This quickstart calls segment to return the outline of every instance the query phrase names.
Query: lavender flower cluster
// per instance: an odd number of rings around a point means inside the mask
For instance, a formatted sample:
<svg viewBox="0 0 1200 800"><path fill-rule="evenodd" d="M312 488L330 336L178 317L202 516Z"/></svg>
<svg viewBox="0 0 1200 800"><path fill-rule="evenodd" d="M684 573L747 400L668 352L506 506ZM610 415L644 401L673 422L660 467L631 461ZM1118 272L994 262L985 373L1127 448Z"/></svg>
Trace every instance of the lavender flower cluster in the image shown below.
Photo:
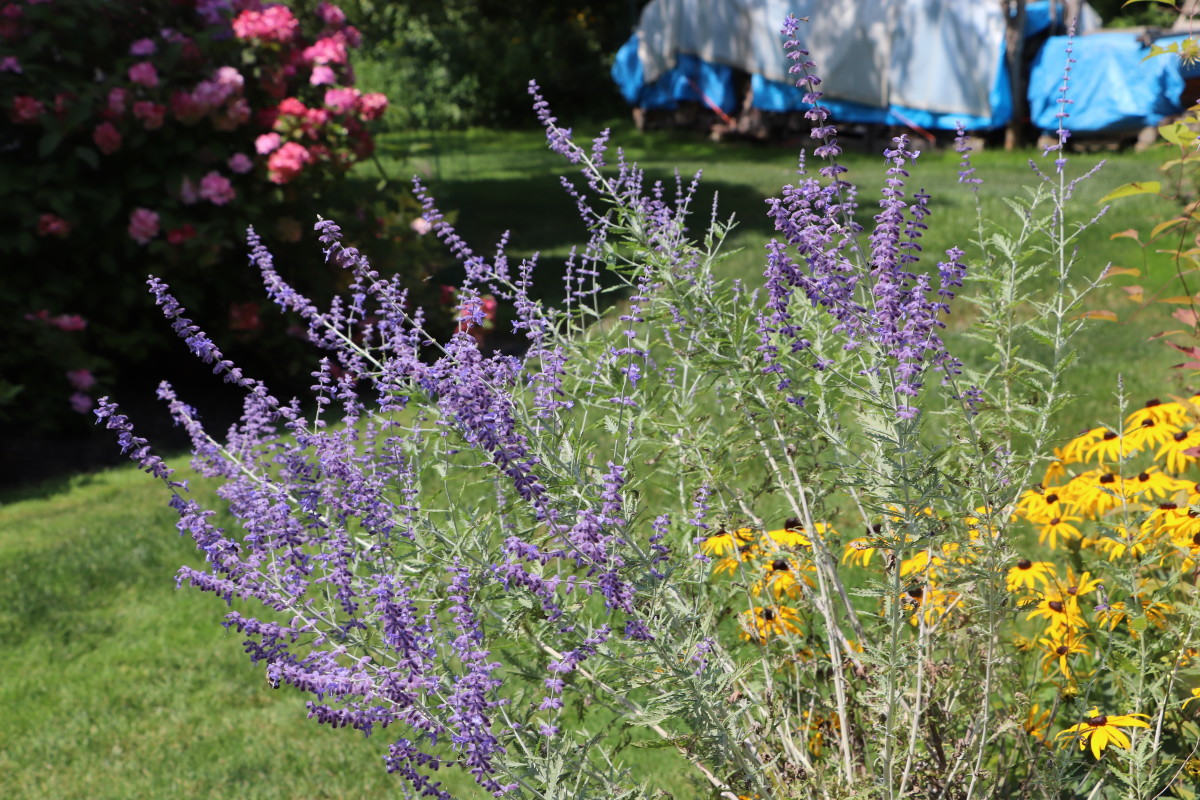
<svg viewBox="0 0 1200 800"><path fill-rule="evenodd" d="M326 353L313 372L311 409L279 399L228 360L157 279L149 282L158 305L191 351L246 394L242 419L219 441L167 384L158 393L192 438L195 469L216 480L239 531L227 531L176 482L113 403L103 402L97 414L141 467L169 483L179 523L206 558L204 569L181 568L177 581L222 597L231 607L224 624L244 636L246 652L276 686L289 685L310 694L309 715L322 723L371 733L394 724L403 729L387 750L386 765L423 796L450 798L435 772L456 766L497 797L558 779L566 756L586 797L614 786L597 747L574 747L563 733L567 694L606 691L640 714L638 690L669 709L687 734L676 746L689 760L707 759L725 778L705 773L721 791L755 785L746 772L751 726L742 707L714 702L735 680L704 585L709 560L697 546L739 517L759 525L758 494L738 485L743 447L762 444L765 419L791 466L773 477L782 485L807 474L787 436L812 424L801 388L818 374L842 376L847 397L867 390L895 424L917 425L927 372L954 383L962 368L938 334L965 273L962 250L950 249L933 277L918 266L931 198L905 189L916 154L902 135L892 142L875 226L865 240L833 127L791 18L784 30L798 85L806 87L820 170L787 187L767 207L779 236L767 244L764 288L726 287L714 273L715 248L693 242L686 227L697 182L651 185L619 149L610 165L607 131L584 147L557 123L535 84L529 88L550 148L581 168L583 182L564 181L589 235L568 260L561 307L549 307L531 296L537 257L510 266L503 238L492 258L477 254L449 223L424 185L415 185L428 223L466 270L459 297L460 331L441 344L430 339L398 280L382 277L329 219L314 226L326 260L350 273L348 293L322 310L286 283L252 229L250 257L274 303L306 321L309 340ZM488 351L471 330L482 325L485 292L510 305L528 346L520 356ZM705 391L740 410L759 403L745 427L716 425ZM602 308L600 271L611 270L629 291L619 313ZM793 496L818 500L839 487L796 487ZM811 513L799 503L786 510L811 524ZM974 386L959 393L969 407L981 394Z"/></svg>

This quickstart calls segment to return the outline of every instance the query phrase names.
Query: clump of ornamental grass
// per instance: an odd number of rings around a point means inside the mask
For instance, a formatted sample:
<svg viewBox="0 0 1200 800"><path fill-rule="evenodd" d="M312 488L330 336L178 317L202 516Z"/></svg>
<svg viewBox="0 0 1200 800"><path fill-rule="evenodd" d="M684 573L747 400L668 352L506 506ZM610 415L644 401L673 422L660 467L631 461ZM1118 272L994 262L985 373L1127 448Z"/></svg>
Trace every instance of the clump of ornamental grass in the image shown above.
<svg viewBox="0 0 1200 800"><path fill-rule="evenodd" d="M316 721L383 738L384 762L411 794L449 798L438 776L459 769L494 796L577 798L647 796L646 779L621 764L629 727L642 729L639 744L669 748L695 767L698 794L760 798L1056 796L1075 790L1101 797L1124 752L1148 753L1139 708L1098 708L1088 717L1064 706L1057 724L1103 760L1019 734L1031 689L1008 642L1031 609L1011 594L1007 570L1017 559L1019 494L1055 435L1050 418L1068 401L1061 384L1092 277L1077 275L1067 203L1074 188L1062 150L1026 198L1014 199L1015 223L979 221L971 265L958 247L926 263L919 242L931 219L930 196L908 189L916 154L902 135L888 148L878 209L869 232L855 220L862 196L839 163L840 147L790 18L783 32L814 123L816 174L802 157L798 180L767 205L778 234L766 247L765 282L756 288L718 277L727 230L715 207L699 239L689 229L695 183L651 184L603 135L583 146L553 116L535 85L530 88L551 148L581 169L582 181L563 180L586 226L587 240L569 259L562 303L552 307L531 297L537 261L480 255L458 235L422 186L426 221L465 267L457 334L435 343L398 280L381 276L329 219L316 224L326 258L350 274L348 294L321 309L286 285L254 232L251 255L274 302L306 320L310 340L326 352L313 373L314 414L278 397L229 361L157 279L150 284L160 307L193 352L247 392L243 419L219 440L166 384L159 393L192 437L196 468L225 482L221 494L241 529L220 530L110 402L98 414L136 461L169 484L181 531L196 540L207 565L179 570L178 580L228 601L226 623L273 684L303 691ZM484 323L483 295L511 305L528 348L519 356L485 352L471 331ZM973 304L973 333L988 347L989 361L964 366L941 338L949 313ZM615 311L604 311L601 272L613 274L626 290ZM976 181L963 143L962 180Z"/></svg>

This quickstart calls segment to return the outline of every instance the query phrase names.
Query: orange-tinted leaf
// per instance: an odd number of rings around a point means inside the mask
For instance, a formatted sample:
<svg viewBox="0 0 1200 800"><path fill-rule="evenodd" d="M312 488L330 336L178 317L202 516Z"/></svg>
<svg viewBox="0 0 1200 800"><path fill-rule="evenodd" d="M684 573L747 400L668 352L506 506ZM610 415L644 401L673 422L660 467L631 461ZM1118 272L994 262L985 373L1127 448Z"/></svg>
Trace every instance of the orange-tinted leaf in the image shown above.
<svg viewBox="0 0 1200 800"><path fill-rule="evenodd" d="M1190 305L1194 302L1194 298L1190 296L1171 296L1173 297L1163 298L1156 301L1165 304L1171 304Z"/></svg>
<svg viewBox="0 0 1200 800"><path fill-rule="evenodd" d="M1140 276L1140 270L1136 268L1125 268L1110 264L1105 270L1101 277L1102 279L1118 275L1128 275L1136 277Z"/></svg>
<svg viewBox="0 0 1200 800"><path fill-rule="evenodd" d="M1176 334L1181 334L1186 332L1179 330L1172 330L1170 331L1164 331L1153 335L1147 338L1147 341L1152 341L1168 336Z"/></svg>
<svg viewBox="0 0 1200 800"><path fill-rule="evenodd" d="M1155 226L1150 233L1150 238L1154 239L1161 233L1185 223L1188 222L1188 218L1181 217L1164 221Z"/></svg>
<svg viewBox="0 0 1200 800"><path fill-rule="evenodd" d="M1143 290L1143 286L1128 286L1122 287L1122 291L1126 292L1129 296L1130 300L1136 303L1141 303L1144 301Z"/></svg>
<svg viewBox="0 0 1200 800"><path fill-rule="evenodd" d="M1118 317L1114 312L1106 310L1090 310L1080 314L1077 318L1084 319L1100 319L1114 322L1118 322Z"/></svg>
<svg viewBox="0 0 1200 800"><path fill-rule="evenodd" d="M1136 241L1140 244L1139 232L1135 229L1132 228L1121 232L1115 233L1110 236L1110 240L1114 240L1120 238L1130 238ZM1111 271L1114 268L1110 267Z"/></svg>
<svg viewBox="0 0 1200 800"><path fill-rule="evenodd" d="M1200 318L1196 311L1189 309L1177 309L1170 316L1189 326L1196 327L1197 323Z"/></svg>

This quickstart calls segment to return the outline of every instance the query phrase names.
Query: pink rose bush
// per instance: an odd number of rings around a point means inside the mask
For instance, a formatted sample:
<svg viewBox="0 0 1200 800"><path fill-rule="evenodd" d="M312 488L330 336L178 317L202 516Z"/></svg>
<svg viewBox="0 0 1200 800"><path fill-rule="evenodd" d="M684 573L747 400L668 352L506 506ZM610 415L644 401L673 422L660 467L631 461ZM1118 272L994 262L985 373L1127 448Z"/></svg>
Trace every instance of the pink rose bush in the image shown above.
<svg viewBox="0 0 1200 800"><path fill-rule="evenodd" d="M7 141L16 184L30 188L0 197L0 259L46 265L14 277L0 301L0 338L23 341L29 307L74 308L93 323L85 337L100 359L130 349L130 319L124 306L141 292L145 275L152 268L177 284L206 277L205 301L222 310L257 293L256 281L245 273L244 238L249 221L271 233L280 218L310 220L330 209L313 205L350 167L373 151L370 123L386 108L386 97L367 102L355 87L350 57L362 38L335 3L308 4L308 14L271 0L79 0L38 3L0 3L0 102L11 132ZM0 383L23 383L32 355L0 351ZM45 381L65 393L61 370L43 373ZM146 339L158 337L152 315L143 315ZM22 396L38 407L37 392L29 387ZM328 90L344 100L326 105ZM104 36L78 35L87 30L103 30ZM72 352L73 368L85 357ZM361 214L373 226L376 214Z"/></svg>

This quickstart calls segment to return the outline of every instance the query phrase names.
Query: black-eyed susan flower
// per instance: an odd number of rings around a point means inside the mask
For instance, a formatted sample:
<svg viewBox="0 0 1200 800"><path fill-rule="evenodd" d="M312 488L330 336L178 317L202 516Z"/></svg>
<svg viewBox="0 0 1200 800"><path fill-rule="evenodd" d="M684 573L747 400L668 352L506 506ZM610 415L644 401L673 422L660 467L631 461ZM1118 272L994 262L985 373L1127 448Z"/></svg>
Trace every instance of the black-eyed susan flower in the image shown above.
<svg viewBox="0 0 1200 800"><path fill-rule="evenodd" d="M1092 577L1088 570L1077 576L1072 567L1068 566L1066 580L1059 581L1056 577L1055 588L1060 596L1081 597L1093 592L1102 585L1101 581Z"/></svg>
<svg viewBox="0 0 1200 800"><path fill-rule="evenodd" d="M1121 525L1113 525L1108 535L1095 538L1087 538L1082 541L1082 547L1092 547L1104 553L1110 563L1124 557L1139 559L1143 557L1153 541L1138 529Z"/></svg>
<svg viewBox="0 0 1200 800"><path fill-rule="evenodd" d="M1194 428L1188 431L1181 430L1172 436L1170 440L1163 443L1154 456L1155 461L1163 463L1168 471L1175 474L1180 474L1184 472L1200 460L1197 456L1189 454L1187 451L1200 446L1200 428Z"/></svg>
<svg viewBox="0 0 1200 800"><path fill-rule="evenodd" d="M871 546L869 539L864 537L851 540L845 547L842 559L843 563L855 564L863 567L867 567L876 551L875 547Z"/></svg>
<svg viewBox="0 0 1200 800"><path fill-rule="evenodd" d="M1063 635L1084 628L1086 624L1079 607L1078 602L1074 597L1057 597L1050 596L1042 598L1027 616L1027 620L1044 619L1047 626L1045 633L1049 636Z"/></svg>
<svg viewBox="0 0 1200 800"><path fill-rule="evenodd" d="M755 546L755 538L754 531L749 528L741 528L732 532L720 531L704 540L700 545L701 550L705 555L714 556L733 556L736 552L745 556L750 554Z"/></svg>
<svg viewBox="0 0 1200 800"><path fill-rule="evenodd" d="M1179 426L1183 426L1188 418L1187 408L1182 404L1174 401L1163 402L1155 398L1148 401L1143 408L1135 411L1128 415L1125 422L1127 427L1141 426L1147 420Z"/></svg>
<svg viewBox="0 0 1200 800"><path fill-rule="evenodd" d="M1169 422L1146 418L1141 420L1138 424L1127 427L1123 434L1124 454L1156 449L1172 439L1174 435L1181 432L1181 428Z"/></svg>
<svg viewBox="0 0 1200 800"><path fill-rule="evenodd" d="M1164 473L1156 466L1151 466L1124 482L1124 487L1127 494L1132 497L1144 500L1148 498L1162 499L1176 493L1176 480L1171 476Z"/></svg>
<svg viewBox="0 0 1200 800"><path fill-rule="evenodd" d="M1121 477L1115 473L1104 470L1092 470L1079 474L1058 492L1075 505L1077 511L1091 518L1100 517L1121 504L1123 500Z"/></svg>
<svg viewBox="0 0 1200 800"><path fill-rule="evenodd" d="M1064 453L1058 448L1054 448L1054 458L1048 465L1043 478L1043 486L1055 486L1064 483L1067 477L1066 463Z"/></svg>
<svg viewBox="0 0 1200 800"><path fill-rule="evenodd" d="M777 557L764 565L764 569L758 580L751 587L751 593L756 597L765 592L772 594L777 601L784 597L795 598L802 594L804 586L812 587L814 583L812 578L808 573L815 571L815 566L810 563L803 563L794 558L784 557Z"/></svg>
<svg viewBox="0 0 1200 800"><path fill-rule="evenodd" d="M800 634L799 616L795 609L781 605L773 606L757 606L739 615L739 621L742 627L742 639L764 642L773 637L782 637L792 634Z"/></svg>
<svg viewBox="0 0 1200 800"><path fill-rule="evenodd" d="M1094 456L1100 465L1117 461L1123 456L1131 452L1122 435L1114 431L1106 429L1101 437L1089 448L1085 460L1090 461Z"/></svg>
<svg viewBox="0 0 1200 800"><path fill-rule="evenodd" d="M1018 498L1017 509L1018 514L1036 524L1044 524L1047 520L1064 515L1072 509L1065 505L1062 493L1059 488L1044 490L1040 486L1026 491Z"/></svg>
<svg viewBox="0 0 1200 800"><path fill-rule="evenodd" d="M1017 592L1024 588L1036 592L1039 585L1045 589L1056 579L1054 563L1044 561L1034 562L1027 559L1021 559L1007 572L1006 587L1009 592Z"/></svg>
<svg viewBox="0 0 1200 800"><path fill-rule="evenodd" d="M1053 549L1057 549L1059 540L1062 539L1064 543L1068 541L1079 540L1083 538L1082 533L1074 524L1083 520L1079 517L1072 515L1064 515L1049 519L1039 527L1038 532L1039 543L1047 546Z"/></svg>
<svg viewBox="0 0 1200 800"><path fill-rule="evenodd" d="M1050 719L1050 710L1042 709L1036 703L1031 705L1021 725L1022 730L1031 737L1044 742Z"/></svg>
<svg viewBox="0 0 1200 800"><path fill-rule="evenodd" d="M1191 696L1183 702L1182 708L1186 709L1189 704L1194 701L1200 701L1200 688L1194 688L1190 690Z"/></svg>
<svg viewBox="0 0 1200 800"><path fill-rule="evenodd" d="M1059 733L1055 738L1078 741L1081 750L1089 748L1098 760L1109 745L1128 750L1131 740L1122 728L1136 727L1149 728L1149 724L1137 717L1149 717L1145 714L1136 713L1125 715L1102 715L1095 706L1089 713L1088 719Z"/></svg>
<svg viewBox="0 0 1200 800"><path fill-rule="evenodd" d="M1073 680L1073 675L1069 661L1070 656L1089 653L1088 647L1084 643L1087 634L1068 634L1062 637L1039 638L1039 646L1043 653L1042 660L1043 674L1048 676L1056 667L1059 673L1067 680Z"/></svg>
<svg viewBox="0 0 1200 800"><path fill-rule="evenodd" d="M1082 463L1087 460L1089 451L1110 431L1104 427L1098 427L1085 431L1073 439L1061 449L1061 460L1066 464Z"/></svg>

